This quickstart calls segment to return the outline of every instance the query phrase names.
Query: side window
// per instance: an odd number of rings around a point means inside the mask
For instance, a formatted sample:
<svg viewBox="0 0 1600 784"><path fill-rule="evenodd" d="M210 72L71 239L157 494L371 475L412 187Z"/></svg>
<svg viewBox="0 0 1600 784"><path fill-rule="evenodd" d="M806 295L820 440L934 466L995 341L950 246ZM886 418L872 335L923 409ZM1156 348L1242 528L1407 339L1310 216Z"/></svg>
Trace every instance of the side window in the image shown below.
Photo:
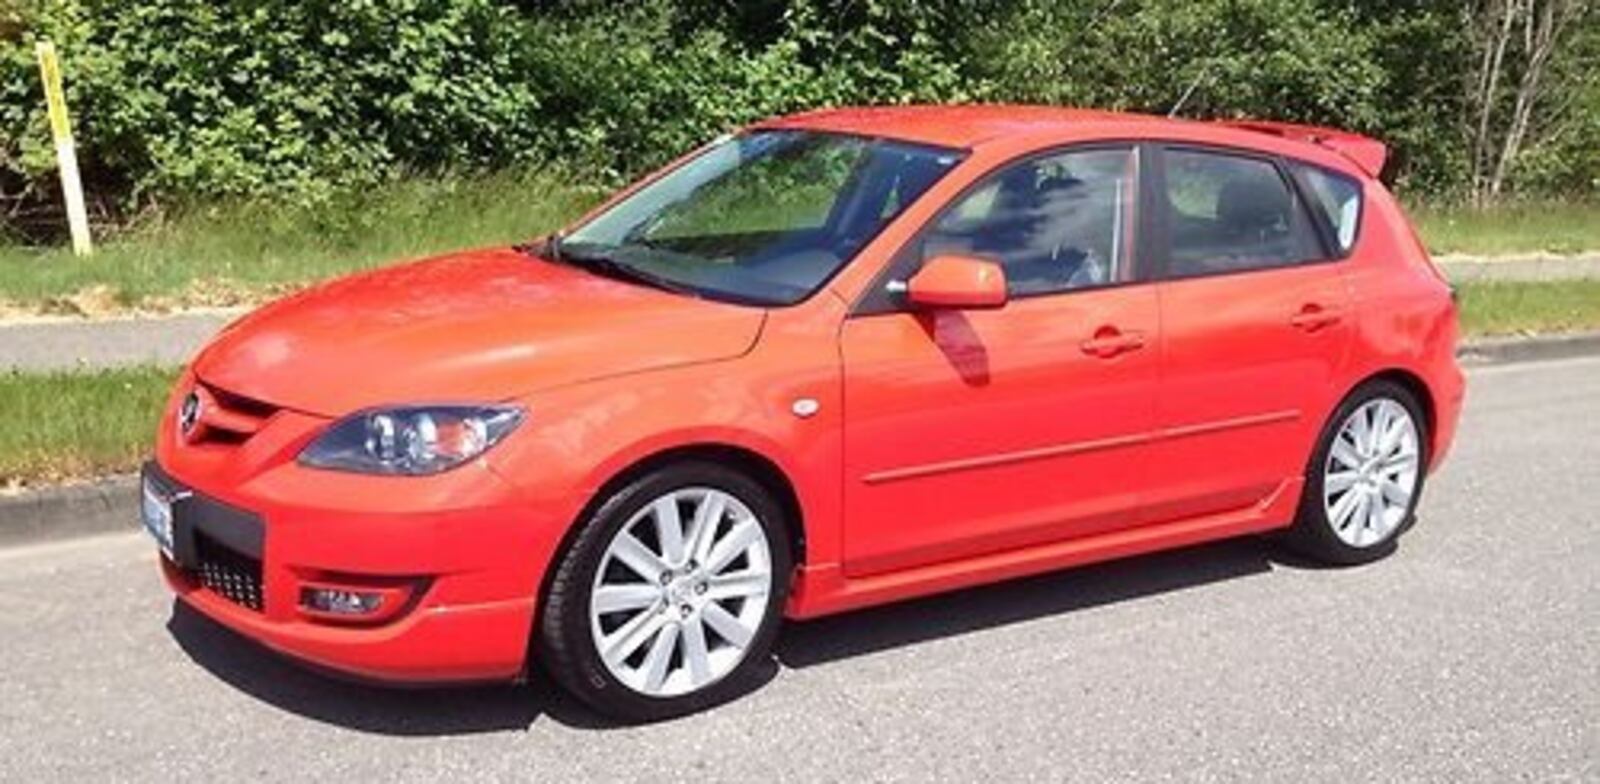
<svg viewBox="0 0 1600 784"><path fill-rule="evenodd" d="M1296 164L1295 169L1302 180L1314 207L1325 219L1332 230L1340 255L1347 254L1354 246L1362 208L1361 186L1359 182L1348 176L1305 164Z"/></svg>
<svg viewBox="0 0 1600 784"><path fill-rule="evenodd" d="M920 262L942 254L961 254L994 260L1003 266L1011 295L1045 294L1110 284L1129 280L1132 255L1127 245L1131 236L1138 160L1133 148L1107 148L1063 153L1014 164L998 172L951 207L919 241Z"/></svg>
<svg viewBox="0 0 1600 784"><path fill-rule="evenodd" d="M1165 201L1168 209L1169 271L1170 277L1189 277L1290 265L1326 256L1293 191L1271 162L1243 156L1187 150L1168 150L1164 153Z"/></svg>

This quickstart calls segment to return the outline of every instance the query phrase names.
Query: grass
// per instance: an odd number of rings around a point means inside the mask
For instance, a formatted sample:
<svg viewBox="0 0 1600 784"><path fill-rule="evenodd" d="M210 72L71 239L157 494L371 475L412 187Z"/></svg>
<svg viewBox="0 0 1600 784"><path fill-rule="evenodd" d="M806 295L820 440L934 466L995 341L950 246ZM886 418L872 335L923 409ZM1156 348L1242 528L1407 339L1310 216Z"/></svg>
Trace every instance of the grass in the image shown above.
<svg viewBox="0 0 1600 784"><path fill-rule="evenodd" d="M1455 253L1482 256L1541 253L1568 254L1600 251L1600 203L1570 202L1529 202L1506 205L1486 210L1458 207L1420 205L1409 207L1409 212L1430 251L1436 254Z"/></svg>
<svg viewBox="0 0 1600 784"><path fill-rule="evenodd" d="M132 470L149 453L162 404L177 374L175 370L139 367L126 369L23 374L15 372L0 374L0 411L7 413L8 425L0 430L0 488L46 483Z"/></svg>
<svg viewBox="0 0 1600 784"><path fill-rule="evenodd" d="M1463 332L1471 336L1506 335L1560 332L1600 328L1600 279L1554 282L1472 282L1459 285Z"/></svg>
<svg viewBox="0 0 1600 784"><path fill-rule="evenodd" d="M149 451L161 407L176 375L176 370L142 367L116 370L0 374L0 410L10 415L8 427L0 428L0 488L40 484L134 470ZM1461 286L1464 331L1470 336L1547 332L1600 328L1600 280L1554 283L1468 283Z"/></svg>
<svg viewBox="0 0 1600 784"><path fill-rule="evenodd" d="M366 194L343 197L315 209L256 204L233 204L193 210L170 219L145 221L100 244L94 257L79 260L63 249L41 250L0 244L0 306L8 302L12 310L94 314L136 308L159 310L183 306L240 304L257 301L273 293L354 270L446 251L526 240L569 221L603 195L594 188L578 186L551 172L520 172L487 177L405 181Z"/></svg>

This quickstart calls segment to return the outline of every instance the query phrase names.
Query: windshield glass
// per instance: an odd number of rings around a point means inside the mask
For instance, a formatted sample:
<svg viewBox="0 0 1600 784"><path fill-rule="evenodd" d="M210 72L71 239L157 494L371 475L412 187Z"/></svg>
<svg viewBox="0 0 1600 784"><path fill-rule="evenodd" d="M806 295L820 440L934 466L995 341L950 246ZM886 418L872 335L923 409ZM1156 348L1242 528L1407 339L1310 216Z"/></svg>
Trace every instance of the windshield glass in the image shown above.
<svg viewBox="0 0 1600 784"><path fill-rule="evenodd" d="M830 133L786 130L752 132L722 142L611 207L560 242L559 256L568 262L646 284L727 301L764 305L789 305L808 297L894 218L963 157L959 151L900 142Z"/></svg>

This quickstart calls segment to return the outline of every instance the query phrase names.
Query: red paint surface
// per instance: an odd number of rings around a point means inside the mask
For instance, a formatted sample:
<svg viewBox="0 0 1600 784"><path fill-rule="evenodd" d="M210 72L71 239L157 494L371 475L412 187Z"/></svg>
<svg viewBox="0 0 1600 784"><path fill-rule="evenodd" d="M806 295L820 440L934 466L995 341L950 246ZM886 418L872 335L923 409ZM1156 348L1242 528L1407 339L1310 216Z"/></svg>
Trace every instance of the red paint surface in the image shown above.
<svg viewBox="0 0 1600 784"><path fill-rule="evenodd" d="M968 158L898 217L819 293L793 307L764 310L692 299L612 281L501 249L475 251L354 276L262 308L214 340L179 383L160 430L156 459L174 479L265 519L265 613L244 610L167 571L178 594L198 610L274 648L325 666L376 678L416 681L513 677L523 669L543 582L566 536L602 484L640 461L670 449L709 445L740 448L778 467L799 500L805 547L787 612L807 617L1072 565L1280 527L1290 523L1314 440L1336 403L1361 381L1379 373L1405 373L1426 391L1435 466L1451 444L1464 387L1455 359L1456 307L1390 195L1370 177L1370 154L1331 149L1308 135L1114 114L1024 107L953 107L825 111L765 122L970 147ZM931 310L851 317L851 310L903 244L961 190L1009 159L1043 149L1107 139L1194 142L1284 155L1348 173L1365 183L1367 207L1354 255L1339 262L1183 281L1153 282L1015 300L995 309ZM299 450L340 415L385 402L504 400L524 404L528 421L484 457L451 472L416 479L309 470L294 463ZM414 580L426 589L402 613L376 626L333 625L297 611L301 586ZM254 432L241 444L177 438L174 409L196 380L280 408L264 420L207 421ZM799 419L790 408L802 396L820 403L817 415Z"/></svg>

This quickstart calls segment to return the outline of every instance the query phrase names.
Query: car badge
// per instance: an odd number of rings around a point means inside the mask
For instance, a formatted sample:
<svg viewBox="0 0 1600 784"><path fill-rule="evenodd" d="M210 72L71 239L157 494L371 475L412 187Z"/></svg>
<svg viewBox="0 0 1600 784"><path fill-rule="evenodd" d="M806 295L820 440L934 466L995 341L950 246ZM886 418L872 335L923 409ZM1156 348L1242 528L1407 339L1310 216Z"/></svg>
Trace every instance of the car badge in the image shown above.
<svg viewBox="0 0 1600 784"><path fill-rule="evenodd" d="M177 422L181 435L188 440L194 440L203 411L203 406L198 390L191 390L183 400L179 408Z"/></svg>

